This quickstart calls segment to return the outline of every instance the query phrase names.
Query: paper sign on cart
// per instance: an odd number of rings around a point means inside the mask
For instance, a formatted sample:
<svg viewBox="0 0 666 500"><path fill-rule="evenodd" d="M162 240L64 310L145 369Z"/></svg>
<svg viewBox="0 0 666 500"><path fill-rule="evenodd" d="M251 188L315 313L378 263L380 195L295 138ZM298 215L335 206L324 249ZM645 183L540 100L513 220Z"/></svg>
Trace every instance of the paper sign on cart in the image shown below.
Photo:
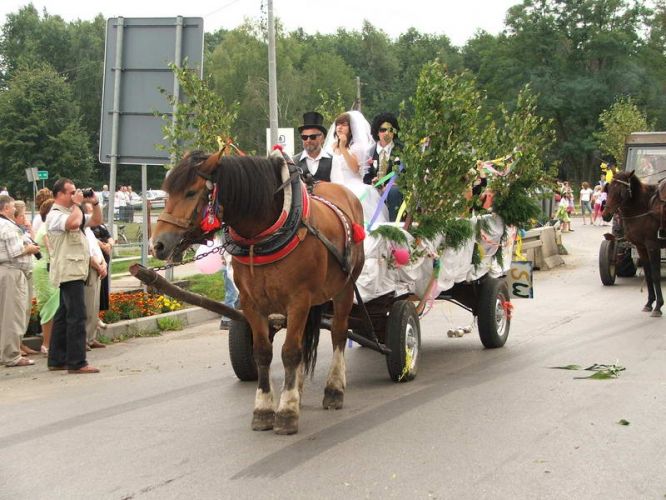
<svg viewBox="0 0 666 500"><path fill-rule="evenodd" d="M509 288L511 296L517 298L533 298L533 263L530 261L512 261L509 271L506 278Z"/></svg>

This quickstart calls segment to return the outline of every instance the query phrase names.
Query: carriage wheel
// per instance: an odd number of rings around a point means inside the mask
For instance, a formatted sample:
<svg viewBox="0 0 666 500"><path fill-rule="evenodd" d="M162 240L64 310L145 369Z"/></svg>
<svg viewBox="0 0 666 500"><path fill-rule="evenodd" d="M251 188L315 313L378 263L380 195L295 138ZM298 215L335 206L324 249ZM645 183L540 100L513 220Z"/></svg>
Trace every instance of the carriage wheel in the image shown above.
<svg viewBox="0 0 666 500"><path fill-rule="evenodd" d="M252 332L249 323L242 321L238 321L232 320L229 330L229 350L232 367L237 377L242 381L256 381L258 378L257 368L253 356L253 349Z"/></svg>
<svg viewBox="0 0 666 500"><path fill-rule="evenodd" d="M618 251L618 255L616 269L616 275L619 277L632 277L636 275L637 269L636 263L634 261L631 254L631 249L627 247L620 255Z"/></svg>
<svg viewBox="0 0 666 500"><path fill-rule="evenodd" d="M419 318L413 303L407 300L400 300L393 304L388 315L386 327L386 345L392 350L387 356L387 367L391 379L396 382L405 382L413 379L416 375L419 361L421 340L420 335L420 325Z"/></svg>
<svg viewBox="0 0 666 500"><path fill-rule="evenodd" d="M511 316L511 305L508 285L504 279L491 278L487 277L481 285L481 290L478 307L478 327L480 339L483 345L487 348L498 348L503 346L507 340L510 328Z"/></svg>
<svg viewBox="0 0 666 500"><path fill-rule="evenodd" d="M616 275L616 249L615 242L611 240L602 240L599 252L599 272L602 284L609 287L615 283Z"/></svg>

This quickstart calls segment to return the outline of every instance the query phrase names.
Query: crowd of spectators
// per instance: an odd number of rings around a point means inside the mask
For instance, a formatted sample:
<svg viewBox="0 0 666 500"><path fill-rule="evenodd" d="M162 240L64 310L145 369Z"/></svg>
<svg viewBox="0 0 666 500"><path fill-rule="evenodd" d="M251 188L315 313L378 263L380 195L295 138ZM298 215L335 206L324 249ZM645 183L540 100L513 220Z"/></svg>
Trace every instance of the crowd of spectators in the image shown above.
<svg viewBox="0 0 666 500"><path fill-rule="evenodd" d="M31 222L26 216L26 203L13 199L6 188L0 188L0 287L0 364L9 367L33 366L35 361L30 357L41 354L48 356L47 365L49 370L65 370L73 374L96 373L100 370L87 363L86 352L93 348L106 347L97 338L99 329L107 326L99 320L100 308L109 308L108 283L104 286L114 242L102 221L101 200L108 191L105 186L99 196L93 191L84 193L69 179L59 179L54 183L53 192L46 188L39 190L34 202L38 213ZM42 344L38 352L22 343L30 319L34 296L42 329Z"/></svg>

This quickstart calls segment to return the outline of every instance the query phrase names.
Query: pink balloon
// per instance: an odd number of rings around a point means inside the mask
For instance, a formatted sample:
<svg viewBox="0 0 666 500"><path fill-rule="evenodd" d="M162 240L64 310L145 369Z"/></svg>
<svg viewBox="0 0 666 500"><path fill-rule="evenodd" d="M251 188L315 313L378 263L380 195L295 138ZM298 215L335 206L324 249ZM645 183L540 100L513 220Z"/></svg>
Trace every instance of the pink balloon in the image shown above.
<svg viewBox="0 0 666 500"><path fill-rule="evenodd" d="M196 267L201 274L212 274L221 270L223 266L223 260L220 253L212 253L198 260L195 260ZM220 245L216 242L214 243L209 241L205 244L200 245L196 252L196 256L198 257L203 254L210 251L214 248Z"/></svg>
<svg viewBox="0 0 666 500"><path fill-rule="evenodd" d="M403 266L409 262L410 254L408 248L399 247L401 248L393 248L392 251L393 257L397 266Z"/></svg>

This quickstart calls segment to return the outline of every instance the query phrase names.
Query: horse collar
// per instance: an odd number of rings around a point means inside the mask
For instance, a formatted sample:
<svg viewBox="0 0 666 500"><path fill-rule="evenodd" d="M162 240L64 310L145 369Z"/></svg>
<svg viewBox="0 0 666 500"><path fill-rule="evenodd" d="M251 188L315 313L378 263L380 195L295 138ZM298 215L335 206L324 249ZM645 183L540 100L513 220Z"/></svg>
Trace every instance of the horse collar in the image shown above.
<svg viewBox="0 0 666 500"><path fill-rule="evenodd" d="M251 238L244 238L228 225L223 226L223 238L225 247L235 260L247 265L263 265L278 261L293 251L303 238L299 233L302 219L309 217L310 207L309 196L298 176L293 176L290 184L285 191L285 206L275 223L265 230ZM289 176L291 172L287 170L282 177Z"/></svg>

